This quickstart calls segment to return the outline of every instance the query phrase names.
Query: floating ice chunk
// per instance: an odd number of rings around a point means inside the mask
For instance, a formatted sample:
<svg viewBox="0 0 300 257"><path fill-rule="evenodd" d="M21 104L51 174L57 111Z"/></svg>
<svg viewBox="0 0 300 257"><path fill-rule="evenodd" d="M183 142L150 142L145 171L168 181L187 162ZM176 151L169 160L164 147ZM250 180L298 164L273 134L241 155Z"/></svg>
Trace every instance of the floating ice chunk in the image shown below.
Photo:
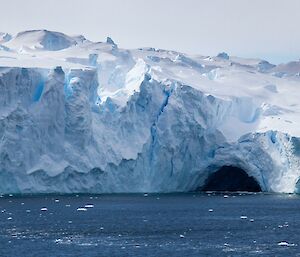
<svg viewBox="0 0 300 257"><path fill-rule="evenodd" d="M59 201L59 199L55 199L55 202L58 203Z"/></svg>
<svg viewBox="0 0 300 257"><path fill-rule="evenodd" d="M12 217L8 217L7 220L12 220Z"/></svg>
<svg viewBox="0 0 300 257"><path fill-rule="evenodd" d="M250 222L254 222L254 219L250 219Z"/></svg>
<svg viewBox="0 0 300 257"><path fill-rule="evenodd" d="M39 210L43 211L47 211L49 210L45 207L44 207Z"/></svg>
<svg viewBox="0 0 300 257"><path fill-rule="evenodd" d="M240 216L240 219L247 219L249 217L245 216Z"/></svg>
<svg viewBox="0 0 300 257"><path fill-rule="evenodd" d="M82 207L80 207L76 209L78 210L76 211L87 211L87 208Z"/></svg>
<svg viewBox="0 0 300 257"><path fill-rule="evenodd" d="M281 246L287 246L287 247L291 246L295 246L295 244L286 242L287 241L282 241L280 242L276 245Z"/></svg>
<svg viewBox="0 0 300 257"><path fill-rule="evenodd" d="M213 209L210 209L207 211L212 212L213 212Z"/></svg>
<svg viewBox="0 0 300 257"><path fill-rule="evenodd" d="M224 198L228 198L229 196L228 195L224 195Z"/></svg>
<svg viewBox="0 0 300 257"><path fill-rule="evenodd" d="M94 205L92 204L87 204L83 207L88 208L94 208Z"/></svg>
<svg viewBox="0 0 300 257"><path fill-rule="evenodd" d="M184 238L185 236L181 234L180 233L180 238Z"/></svg>
<svg viewBox="0 0 300 257"><path fill-rule="evenodd" d="M149 195L146 193L144 193L144 197L147 197Z"/></svg>

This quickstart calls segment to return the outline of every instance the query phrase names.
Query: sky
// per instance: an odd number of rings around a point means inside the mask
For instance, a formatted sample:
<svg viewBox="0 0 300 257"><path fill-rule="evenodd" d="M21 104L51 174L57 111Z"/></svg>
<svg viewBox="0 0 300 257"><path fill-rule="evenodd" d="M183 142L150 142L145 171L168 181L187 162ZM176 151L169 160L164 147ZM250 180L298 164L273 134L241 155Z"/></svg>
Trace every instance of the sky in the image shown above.
<svg viewBox="0 0 300 257"><path fill-rule="evenodd" d="M135 48L148 46L179 51L192 54L215 55L223 51L235 56L261 58L274 63L279 63L300 59L300 0L105 0L53 0L49 1L33 0L11 0L7 1L1 0L0 31L14 34L21 31L35 29L45 29L63 32L69 34L82 34L87 38L93 41L105 41L108 35L121 47L128 48Z"/></svg>

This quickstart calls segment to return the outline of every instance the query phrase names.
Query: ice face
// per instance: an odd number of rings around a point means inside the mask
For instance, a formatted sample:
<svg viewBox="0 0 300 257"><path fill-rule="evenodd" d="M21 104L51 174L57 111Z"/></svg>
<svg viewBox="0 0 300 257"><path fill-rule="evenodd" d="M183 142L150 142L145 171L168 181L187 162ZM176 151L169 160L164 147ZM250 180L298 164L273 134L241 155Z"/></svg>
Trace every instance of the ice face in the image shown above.
<svg viewBox="0 0 300 257"><path fill-rule="evenodd" d="M84 40L74 46L52 52L52 58L41 49L32 50L33 56L12 51L10 57L17 58L19 67L7 67L15 61L5 57L0 60L7 66L0 68L0 179L0 193L31 192L60 192L64 193L83 192L163 192L188 191L205 188L207 179L223 167L231 166L241 169L255 179L262 191L283 192L299 192L300 162L300 132L297 123L299 116L299 77L293 76L279 78L274 76L272 68L259 71L260 60L233 59L233 63L203 56L189 56L175 52L155 49L127 50L115 48L109 43L94 43ZM52 64L62 66L53 69Z"/></svg>

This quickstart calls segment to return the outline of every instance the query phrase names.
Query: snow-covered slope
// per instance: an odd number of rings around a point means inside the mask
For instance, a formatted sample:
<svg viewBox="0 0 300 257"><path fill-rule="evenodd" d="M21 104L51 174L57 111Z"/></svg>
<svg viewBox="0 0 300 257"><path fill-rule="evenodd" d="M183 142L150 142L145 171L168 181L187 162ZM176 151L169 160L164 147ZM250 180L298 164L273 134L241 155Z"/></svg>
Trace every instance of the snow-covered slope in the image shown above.
<svg viewBox="0 0 300 257"><path fill-rule="evenodd" d="M300 192L300 160L300 92L299 61L276 66L262 60L232 57L223 52L216 57L204 56L192 56L172 51L149 48L130 50L120 49L109 37L105 43L89 41L82 36L68 36L61 33L42 30L22 32L13 37L0 35L0 181L0 193L29 192L165 192L194 190L203 187L208 176L224 166L233 166L241 168L256 179L264 191L285 192Z"/></svg>

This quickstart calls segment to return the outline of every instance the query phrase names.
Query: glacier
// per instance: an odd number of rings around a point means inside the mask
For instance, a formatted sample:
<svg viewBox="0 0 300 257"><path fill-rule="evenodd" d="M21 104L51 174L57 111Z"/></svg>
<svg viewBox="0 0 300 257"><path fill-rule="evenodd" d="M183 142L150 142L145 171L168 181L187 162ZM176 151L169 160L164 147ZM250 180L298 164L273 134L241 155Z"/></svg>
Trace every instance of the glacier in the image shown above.
<svg viewBox="0 0 300 257"><path fill-rule="evenodd" d="M87 193L156 192L184 192L198 190L205 187L208 177L224 167L230 166L242 169L259 184L262 191L271 192L300 193L300 103L300 61L277 65L271 64L264 60L234 57L223 52L215 56L191 55L156 48L122 49L110 38L103 42L93 42L80 35L69 36L62 33L45 30L24 31L14 36L0 32L0 194L13 193Z"/></svg>

